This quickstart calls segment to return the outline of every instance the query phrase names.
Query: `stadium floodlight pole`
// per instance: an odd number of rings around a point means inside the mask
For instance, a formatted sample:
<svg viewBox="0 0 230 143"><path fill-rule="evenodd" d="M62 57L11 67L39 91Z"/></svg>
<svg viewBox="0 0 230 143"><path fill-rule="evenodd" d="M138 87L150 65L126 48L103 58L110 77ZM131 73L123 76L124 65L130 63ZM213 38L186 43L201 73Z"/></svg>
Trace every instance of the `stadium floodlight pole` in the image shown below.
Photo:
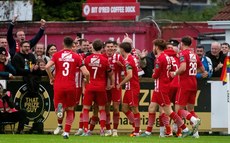
<svg viewBox="0 0 230 143"><path fill-rule="evenodd" d="M226 71L227 69L227 109L228 107L227 111L228 115L227 113L228 116L228 120L227 118L228 122L228 134L230 134L230 73L229 68L230 64L229 66L230 58L230 52L228 52L226 59L227 57L227 64L226 69L227 67Z"/></svg>

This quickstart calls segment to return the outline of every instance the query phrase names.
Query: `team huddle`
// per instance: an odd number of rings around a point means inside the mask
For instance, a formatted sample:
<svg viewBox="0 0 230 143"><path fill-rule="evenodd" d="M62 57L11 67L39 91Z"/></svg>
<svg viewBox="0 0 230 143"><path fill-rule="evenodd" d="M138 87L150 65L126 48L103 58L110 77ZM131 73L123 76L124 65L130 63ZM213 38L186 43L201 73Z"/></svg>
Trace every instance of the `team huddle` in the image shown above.
<svg viewBox="0 0 230 143"><path fill-rule="evenodd" d="M199 139L198 128L201 122L194 111L194 107L197 87L196 78L197 72L208 74L205 70L199 58L189 47L192 41L190 37L183 37L181 40L179 54L176 50L169 46L170 44L160 38L153 41L153 52L156 57L154 65L154 70L152 76L155 80L155 86L150 105L148 110L149 114L147 128L144 133L140 134L140 114L138 109L140 88L137 63L134 54L135 50L129 42L121 42L117 48L112 41L109 40L104 43L99 40L94 40L93 45L92 53L88 55L84 54L78 54L72 50L76 47L73 39L69 37L65 37L63 43L64 49L54 54L51 60L46 64L46 68L50 81L54 88L54 105L58 120L58 126L54 133L57 134L62 130L62 124L64 116L66 117L63 135L63 139L68 139L72 124L75 117L74 107L78 105L81 96L83 95L83 108L80 117L79 128L75 135L82 136L91 136L96 123L100 122L100 136L118 136L118 128L120 115L119 106L122 101L122 112L126 115L133 127L132 136L140 136L145 137L151 135L153 125L155 121L157 110L159 106L160 118L160 137L172 136L172 130L169 121L170 117L174 122L173 127L176 131L176 136L181 137L192 136ZM113 127L111 130L110 121L110 108L111 102L113 107ZM192 132L187 128L182 119L183 118L189 120L192 126ZM90 120L89 113L92 106L93 111L93 115ZM122 86L125 85L125 92L122 100ZM55 74L51 73L50 67L55 67ZM172 110L171 103L175 105L175 110ZM124 77L121 76L124 72Z"/></svg>

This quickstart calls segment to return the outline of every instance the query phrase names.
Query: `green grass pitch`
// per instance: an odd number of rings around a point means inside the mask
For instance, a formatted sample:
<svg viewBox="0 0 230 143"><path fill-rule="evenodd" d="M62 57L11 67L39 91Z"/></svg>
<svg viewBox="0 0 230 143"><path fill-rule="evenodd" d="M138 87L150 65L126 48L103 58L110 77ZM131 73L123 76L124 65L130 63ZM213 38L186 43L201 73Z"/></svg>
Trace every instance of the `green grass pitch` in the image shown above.
<svg viewBox="0 0 230 143"><path fill-rule="evenodd" d="M71 135L69 139L63 139L61 135L43 135L27 134L21 135L5 134L1 134L0 137L0 143L230 143L230 136L200 136L200 138L199 139L195 139L191 137L183 138L177 138L173 137L167 138L160 138L156 135L149 137L144 138L142 137L131 137L123 135L124 136L114 137L100 137L99 135L95 135L88 137L80 137Z"/></svg>

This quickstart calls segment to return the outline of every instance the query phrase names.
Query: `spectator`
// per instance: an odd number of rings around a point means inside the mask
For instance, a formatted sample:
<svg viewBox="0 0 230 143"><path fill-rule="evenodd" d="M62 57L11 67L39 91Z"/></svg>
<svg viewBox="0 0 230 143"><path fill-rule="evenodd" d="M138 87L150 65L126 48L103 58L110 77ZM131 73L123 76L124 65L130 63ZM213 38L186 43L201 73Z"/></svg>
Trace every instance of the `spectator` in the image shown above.
<svg viewBox="0 0 230 143"><path fill-rule="evenodd" d="M36 59L42 59L46 62L44 63L49 63L47 62L51 59L49 57L45 55L45 49L44 44L39 43L37 44L36 45L34 51L34 55Z"/></svg>
<svg viewBox="0 0 230 143"><path fill-rule="evenodd" d="M132 51L131 54L132 54L136 64L138 68L138 76L142 76L144 73L145 72L141 69L144 68L147 66L146 61L146 57L148 53L148 51L144 49L145 50L141 51L140 50L135 48L133 44L133 42L131 38L130 39L128 35L126 32L126 36L125 34L123 41L122 39L122 43L125 42L126 42L130 43L132 47Z"/></svg>
<svg viewBox="0 0 230 143"><path fill-rule="evenodd" d="M37 63L36 63L38 66L38 70L36 72L38 76L47 76L47 73L45 69L45 65L48 64L44 61L46 60L41 59L37 59Z"/></svg>
<svg viewBox="0 0 230 143"><path fill-rule="evenodd" d="M47 56L51 59L53 55L53 54L57 52L57 48L55 44L49 44L47 47L46 52L46 56Z"/></svg>
<svg viewBox="0 0 230 143"><path fill-rule="evenodd" d="M49 44L47 47L46 52L46 56L48 56L51 60L53 56L53 54L57 52L57 49L56 45L52 44ZM51 69L50 69L52 73L56 73L54 72L55 70L55 66L52 66Z"/></svg>
<svg viewBox="0 0 230 143"><path fill-rule="evenodd" d="M223 53L223 54L227 55L227 54L230 50L230 45L229 44L225 42L226 43L222 43L221 46L221 50Z"/></svg>
<svg viewBox="0 0 230 143"><path fill-rule="evenodd" d="M15 22L18 16L14 16L13 20L12 21L9 26L7 33L7 40L9 44L9 52L12 58L15 54L16 53L20 51L20 44L23 40L24 42L26 38L25 36L25 32L23 30L19 30L17 31L15 36L17 37L14 40L13 35L13 30ZM30 48L34 47L36 45L43 35L46 22L44 19L41 19L41 26L38 33L30 40L29 39Z"/></svg>
<svg viewBox="0 0 230 143"><path fill-rule="evenodd" d="M196 52L200 59L205 69L205 71L209 72L208 73L208 76L204 74L200 73L197 73L196 77L199 79L204 78L209 78L211 77L213 72L212 63L211 59L209 57L205 56L205 52L204 47L203 45L198 45L196 49Z"/></svg>
<svg viewBox="0 0 230 143"><path fill-rule="evenodd" d="M15 54L15 55L12 60L12 63L13 65L16 69L17 75L22 76L23 76L23 81L27 84L29 92L29 93L31 96L36 95L38 94L39 84L38 80L35 78L38 77L33 75L36 75L36 71L38 70L38 65L36 65L36 60L35 56L31 53L30 52L30 42L28 41L22 41L20 45L20 52Z"/></svg>
<svg viewBox="0 0 230 143"><path fill-rule="evenodd" d="M148 65L143 68L141 69L143 69L145 74L144 73L143 77L147 77L151 78L153 73L154 65L155 58L156 58L153 52L154 51L152 51L148 53L146 57L146 63L147 61L146 65Z"/></svg>
<svg viewBox="0 0 230 143"><path fill-rule="evenodd" d="M0 47L4 47L5 48L7 52L6 56L8 56L5 58L10 59L11 58L9 53L8 50L8 43L6 37L0 37Z"/></svg>
<svg viewBox="0 0 230 143"><path fill-rule="evenodd" d="M77 53L88 53L89 51L89 41L86 39L80 39L79 41L80 47L81 48L77 50Z"/></svg>
<svg viewBox="0 0 230 143"><path fill-rule="evenodd" d="M3 122L19 122L18 126L17 133L23 133L24 125L28 123L28 119L26 117L27 112L24 110L17 110L14 108L14 104L11 98L10 93L11 92L6 91L0 83L0 85L0 117L0 123Z"/></svg>
<svg viewBox="0 0 230 143"><path fill-rule="evenodd" d="M80 42L81 38L77 36L74 41L75 45L76 45L76 49L79 50L80 48Z"/></svg>
<svg viewBox="0 0 230 143"><path fill-rule="evenodd" d="M0 47L0 77L6 79L11 79L15 77L13 75L17 74L16 73L16 71L9 61L8 61L6 56L7 54L6 49L4 47Z"/></svg>
<svg viewBox="0 0 230 143"><path fill-rule="evenodd" d="M221 75L223 65L224 61L224 60L226 56L221 50L221 46L220 43L216 42L213 42L211 45L211 51L208 51L206 54L206 56L210 58L212 62L213 72L212 78L213 77L220 77Z"/></svg>

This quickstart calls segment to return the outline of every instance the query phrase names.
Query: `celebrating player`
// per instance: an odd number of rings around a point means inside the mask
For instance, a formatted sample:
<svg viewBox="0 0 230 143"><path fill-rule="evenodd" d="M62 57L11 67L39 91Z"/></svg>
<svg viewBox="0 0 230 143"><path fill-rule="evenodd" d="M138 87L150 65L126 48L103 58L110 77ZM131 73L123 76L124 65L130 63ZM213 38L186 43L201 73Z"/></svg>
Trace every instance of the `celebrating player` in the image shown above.
<svg viewBox="0 0 230 143"><path fill-rule="evenodd" d="M51 61L48 62L46 66L47 72L49 76L51 85L52 84L54 84L54 106L58 116L58 118L63 118L63 113L65 110L66 114L66 121L63 136L64 140L69 138L69 134L73 120L74 120L74 105L75 107L77 101L76 94L76 86L75 77L77 67L79 67L83 74L86 78L86 81L89 81L89 73L85 66L84 65L80 57L72 51L73 41L73 39L69 37L65 37L64 40L64 44L63 42L64 49L54 54ZM49 69L52 65L55 65L55 70L56 70L54 79Z"/></svg>

